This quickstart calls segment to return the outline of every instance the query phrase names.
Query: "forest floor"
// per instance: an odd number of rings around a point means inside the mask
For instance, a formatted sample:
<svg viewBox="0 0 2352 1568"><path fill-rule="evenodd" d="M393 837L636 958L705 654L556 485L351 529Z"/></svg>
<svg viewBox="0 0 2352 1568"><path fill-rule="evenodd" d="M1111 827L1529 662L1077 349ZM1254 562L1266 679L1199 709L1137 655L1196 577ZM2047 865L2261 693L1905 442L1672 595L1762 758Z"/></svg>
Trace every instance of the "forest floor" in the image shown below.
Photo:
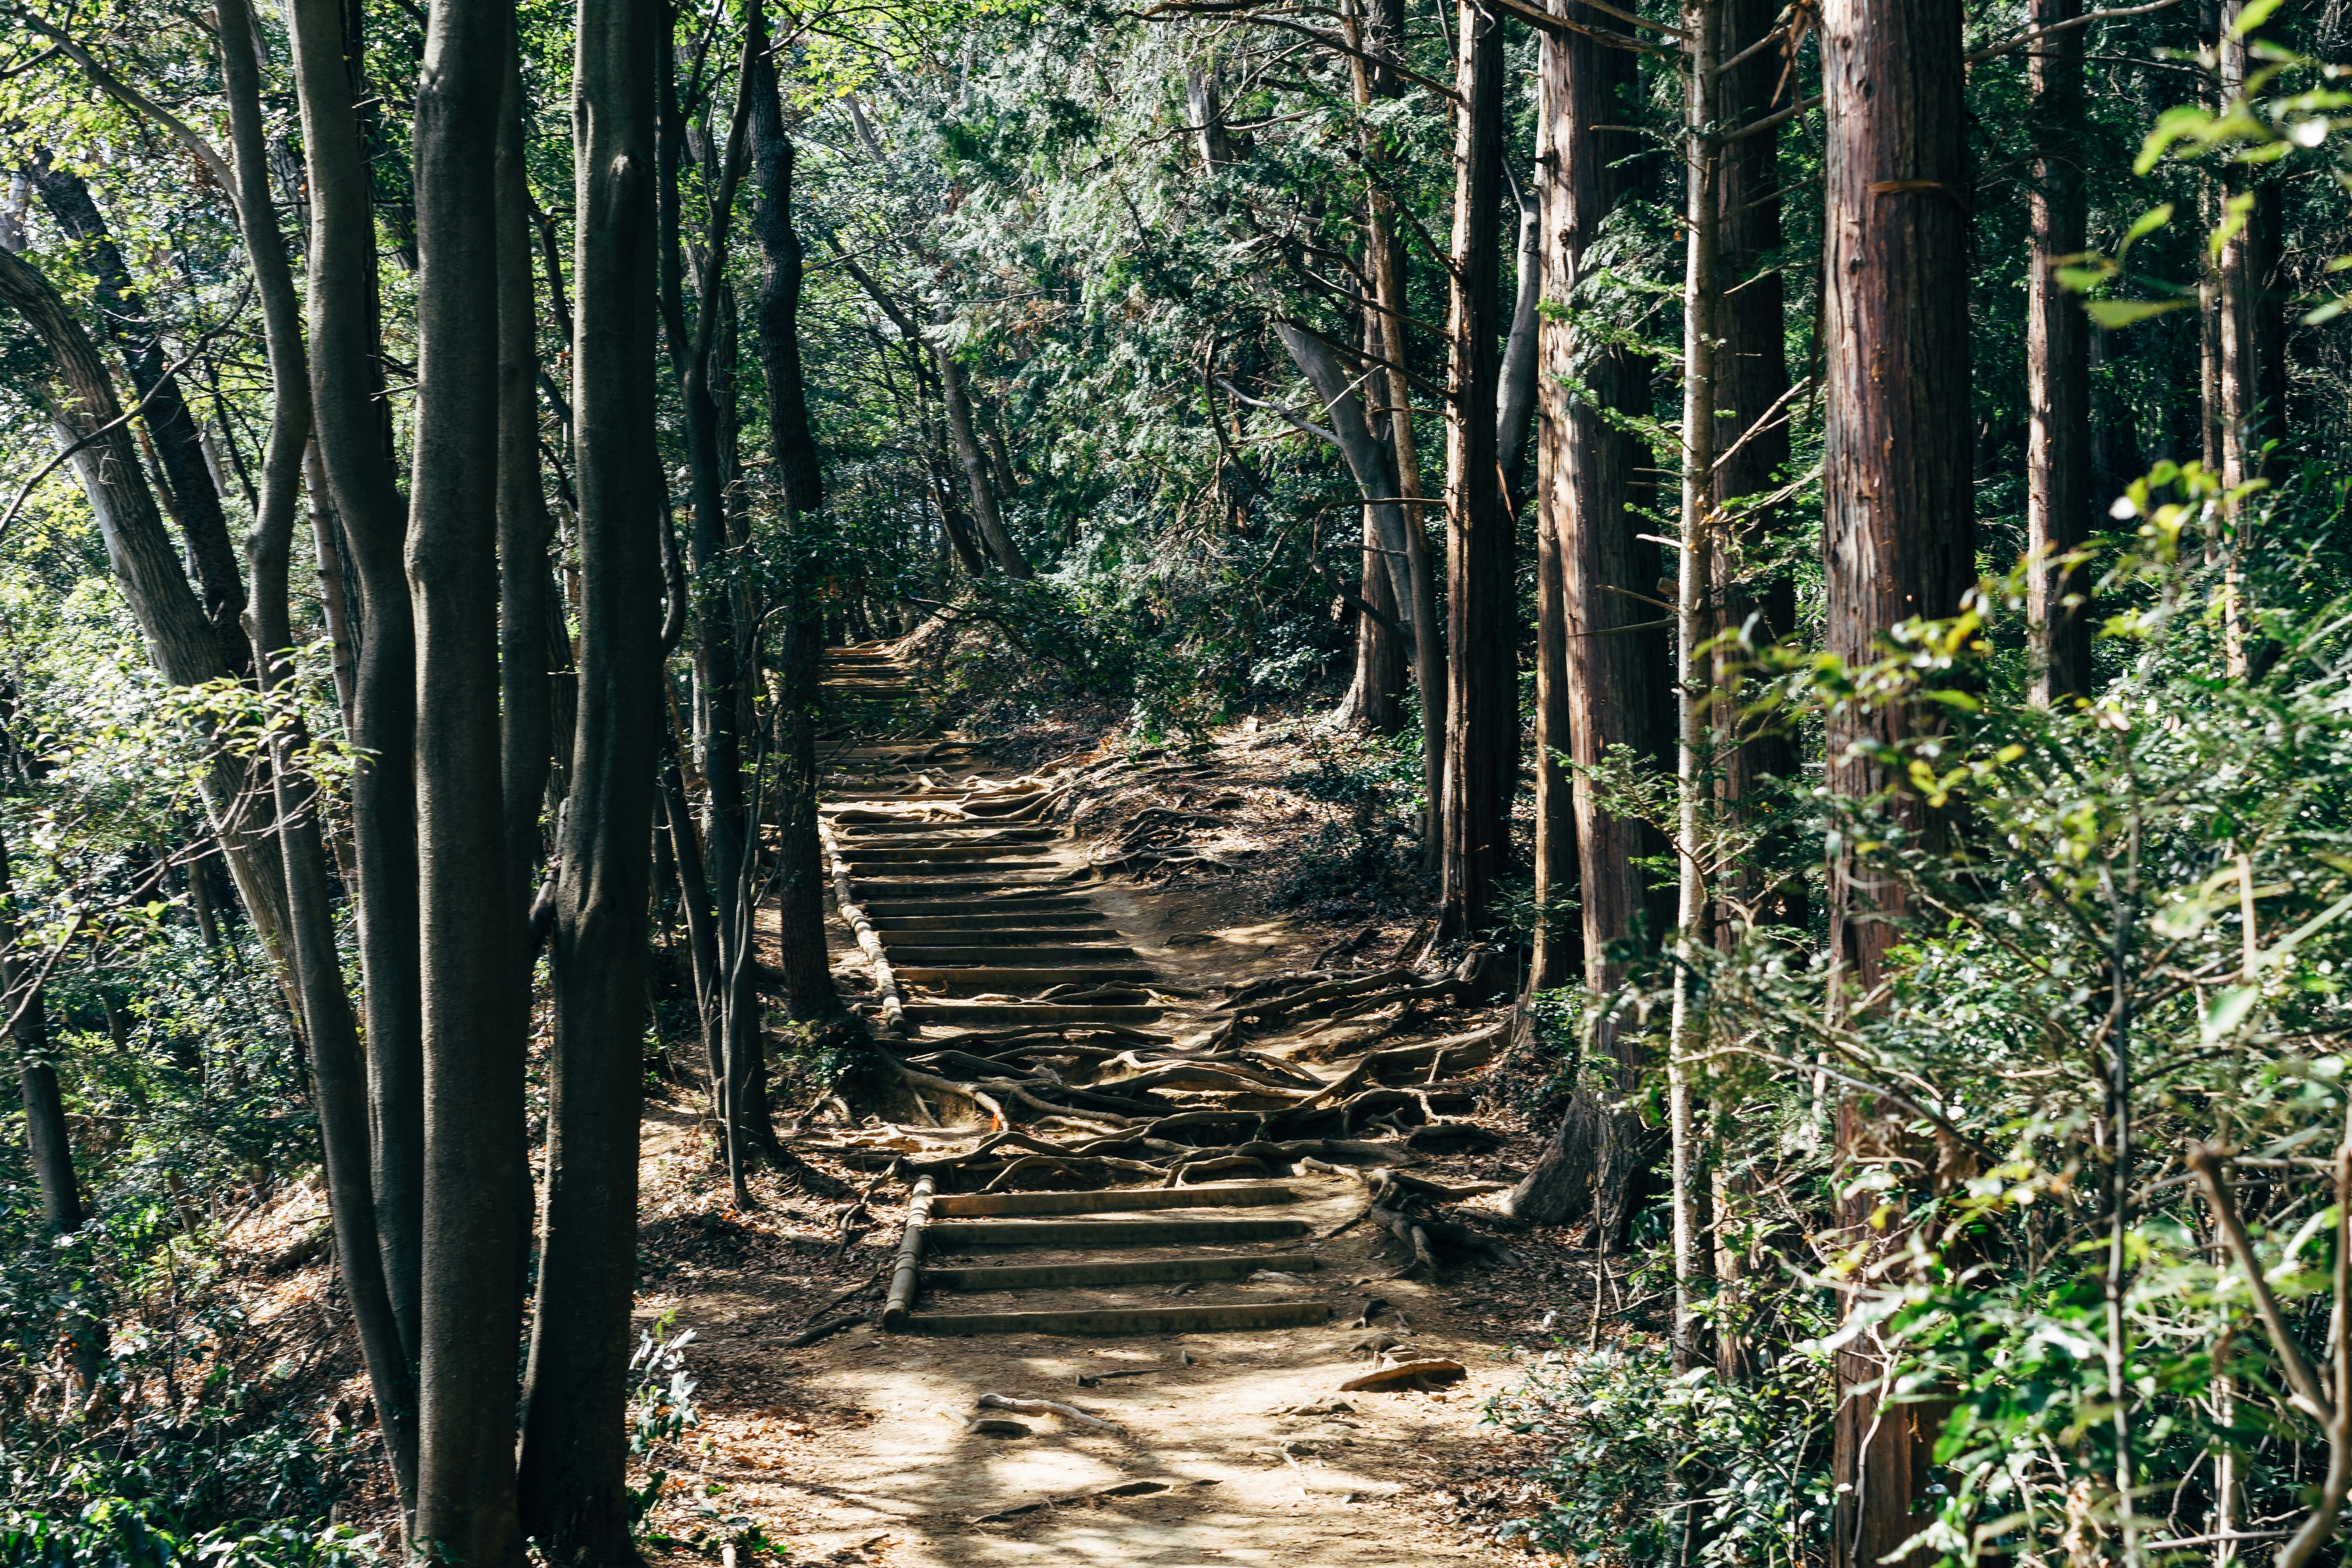
<svg viewBox="0 0 2352 1568"><path fill-rule="evenodd" d="M895 1206L845 1244L835 1226L844 1207L761 1176L753 1212L731 1207L697 1093L682 1091L646 1112L640 1329L696 1336L683 1352L700 1425L651 1458L669 1474L651 1523L665 1561L707 1558L735 1540L792 1564L1294 1564L1307 1567L1528 1560L1495 1541L1538 1455L1482 1412L1557 1341L1614 1332L1633 1284L1601 1273L1568 1230L1519 1231L1507 1260L1429 1282L1397 1279L1394 1246L1365 1226L1316 1245L1324 1266L1310 1283L1251 1285L1257 1292L1315 1291L1330 1301L1331 1323L1318 1328L1098 1340L1034 1336L905 1337L863 1325L801 1348L787 1345L828 1300L886 1267L899 1237ZM1139 810L1217 801L1217 825L1196 842L1233 869L1150 884L1114 875L1087 889L1120 935L1166 977L1153 990L1206 998L1265 974L1305 968L1341 946L1362 964L1410 961L1425 933L1413 909L1363 875L1383 831L1345 780L1367 768L1350 743L1300 722L1248 723L1220 734L1180 782L1136 787L1079 818L1083 837L1106 841ZM1541 1071L1508 1056L1486 1071L1479 1117L1504 1140L1492 1153L1434 1158L1414 1173L1447 1182L1514 1179L1536 1155L1524 1108L1541 1094ZM1467 1377L1438 1391L1339 1394L1337 1385L1372 1363L1358 1343L1377 1333L1463 1364ZM1121 1428L1108 1433L1045 1416L1021 1439L966 1430L982 1393L1068 1402ZM1341 1176L1292 1178L1319 1236L1362 1207L1361 1187ZM1067 729L1005 737L1003 772L1073 748ZM1445 1009L1427 1026L1444 1033L1501 1022L1502 1005ZM836 971L851 994L866 983L855 946L837 935ZM1367 1329L1352 1327L1371 1297L1387 1302ZM1608 1311L1595 1318L1595 1285L1605 1280Z"/></svg>

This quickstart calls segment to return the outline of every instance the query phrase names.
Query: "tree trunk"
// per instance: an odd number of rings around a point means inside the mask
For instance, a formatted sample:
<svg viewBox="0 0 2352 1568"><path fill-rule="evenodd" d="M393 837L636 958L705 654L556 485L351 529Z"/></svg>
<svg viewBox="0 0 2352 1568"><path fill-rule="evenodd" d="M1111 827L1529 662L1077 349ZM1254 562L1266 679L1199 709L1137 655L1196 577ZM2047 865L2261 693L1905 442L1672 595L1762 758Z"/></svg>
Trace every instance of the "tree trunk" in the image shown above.
<svg viewBox="0 0 2352 1568"><path fill-rule="evenodd" d="M1745 498L1752 504L1731 511L1717 562L1717 610L1709 629L1749 629L1755 645L1765 646L1795 632L1795 587L1785 568L1759 578L1755 559L1766 556L1789 525L1788 508L1752 505L1784 480L1790 456L1785 296L1780 254L1782 240L1777 130L1768 130L1722 143L1717 177L1717 256L1722 290L1716 306L1715 403L1717 410L1714 501L1726 508ZM1772 779L1793 779L1801 763L1795 738L1778 724L1745 734L1722 756L1718 799L1735 815ZM1737 883L1736 915L1720 925L1724 940L1735 939L1742 923L1802 926L1806 903L1803 882L1753 864L1741 868ZM1780 52L1768 47L1717 77L1716 116L1726 129L1749 123L1769 112L1786 68ZM1721 58L1735 60L1774 28L1780 9L1776 0L1723 0ZM1715 661L1714 685L1736 693L1747 674L1737 649L1725 649Z"/></svg>
<svg viewBox="0 0 2352 1568"><path fill-rule="evenodd" d="M973 516L989 555L1004 573L1017 579L1028 579L1034 574L1003 524L984 454L978 440L963 368L946 347L934 343L933 350L948 424L959 463L966 479Z"/></svg>
<svg viewBox="0 0 2352 1568"><path fill-rule="evenodd" d="M2267 444L2282 434L2284 394L2283 319L2273 291L2280 243L2276 190L2251 165L2238 165L2225 178L2226 206L2243 204L2242 215L2221 253L2217 271L2219 315L2218 357L2221 478L2230 492L2265 478ZM2230 674L2242 675L2249 667L2249 612L2245 603L2244 564L2252 555L2252 512L2243 500L2228 504L2230 536L2224 544L2224 640ZM2235 36L2243 0L2223 0L2220 20L2220 90L2223 113L2245 94L2250 68L2250 39Z"/></svg>
<svg viewBox="0 0 2352 1568"><path fill-rule="evenodd" d="M516 1195L529 1190L523 1093L528 1018L502 792L499 662L499 272L496 145L512 18L488 0L434 0L415 117L419 373L407 562L415 622L416 786L425 1125L419 1393L421 1440L414 1540L467 1568L505 1568L523 1562L516 1487L518 1289L529 1235ZM643 918L642 890L626 917Z"/></svg>
<svg viewBox="0 0 2352 1568"><path fill-rule="evenodd" d="M46 999L38 984L39 962L28 962L18 951L21 931L14 905L15 893L5 839L0 837L0 894L10 905L0 916L0 1006L15 1022L10 1033L15 1047L28 1155L40 1193L44 1218L53 1237L79 1231L86 1219L47 1025Z"/></svg>
<svg viewBox="0 0 2352 1568"><path fill-rule="evenodd" d="M1543 763L1563 751L1580 767L1594 767L1614 747L1655 760L1671 742L1659 713L1669 654L1659 632L1623 630L1658 617L1636 594L1655 598L1656 552L1634 538L1643 528L1628 507L1639 448L1602 413L1644 406L1647 393L1640 370L1623 351L1584 344L1569 319L1544 322L1541 359L1543 471L1538 527L1552 534L1560 576L1556 609L1563 699L1538 706ZM1581 34L1546 33L1542 54L1545 297L1570 304L1602 219L1630 187L1623 162L1631 140L1612 127L1629 123L1635 57ZM1505 1200L1513 1214L1553 1223L1595 1210L1606 1249L1624 1243L1657 1143L1633 1113L1613 1107L1634 1089L1641 1065L1611 1019L1596 1020L1587 1047L1591 1073L1603 1083L1597 1102L1575 1103L1529 1173ZM1580 937L1586 985L1600 1005L1622 984L1622 967L1607 960L1608 945L1632 935L1647 894L1633 860L1661 848L1657 834L1602 810L1591 780L1579 774L1564 786L1556 770L1538 796L1570 794L1582 916ZM1537 859L1558 869L1570 852L1553 839L1571 824L1548 814ZM1569 17L1592 26L1600 16L1571 6Z"/></svg>
<svg viewBox="0 0 2352 1568"><path fill-rule="evenodd" d="M518 925L526 918L545 843L541 818L552 758L553 720L546 631L551 592L548 554L553 526L542 494L539 452L538 345L531 204L524 159L525 116L518 58L509 60L496 152L499 362L498 528L502 807L508 835L508 879Z"/></svg>
<svg viewBox="0 0 2352 1568"><path fill-rule="evenodd" d="M1527 449L1537 397L1536 373L1540 329L1539 308L1542 292L1542 221L1539 191L1531 188L1520 192L1515 275L1516 292L1507 340L1501 358L1497 395L1497 472L1514 515L1518 507L1520 464Z"/></svg>
<svg viewBox="0 0 2352 1568"><path fill-rule="evenodd" d="M331 492L314 434L304 454L303 477L317 559L321 612L329 635L337 708L344 725L346 741L355 705L355 670L358 632L352 608L356 588L349 582L340 521L334 515Z"/></svg>
<svg viewBox="0 0 2352 1568"><path fill-rule="evenodd" d="M803 249L791 218L794 151L785 131L778 83L763 47L754 53L749 128L758 204L753 220L763 264L757 308L759 351L767 389L772 470L778 482L786 532L788 601L779 666L779 862L776 880L780 955L789 1012L799 1022L838 1019L845 1010L832 978L825 933L824 876L818 831L819 764L816 745L821 652L815 588L824 557L814 515L823 504L821 461L807 412L797 325L803 275Z"/></svg>
<svg viewBox="0 0 2352 1568"><path fill-rule="evenodd" d="M108 338L115 343L142 410L139 419L149 434L194 568L204 606L233 674L248 674L249 646L241 620L247 595L215 479L204 453L200 424L186 404L178 375L167 376L163 345L127 264L80 174L54 167L44 152L31 165L32 181L59 228L84 243L96 281L100 312Z"/></svg>
<svg viewBox="0 0 2352 1568"><path fill-rule="evenodd" d="M61 393L54 410L61 441L81 446L72 460L98 521L113 576L144 638L152 667L173 685L198 685L223 677L228 671L216 634L202 612L142 475L134 436L125 422L104 362L48 279L18 256L0 251L0 303L17 310L48 355ZM285 957L286 910L282 873L265 832L256 831L247 795L254 781L246 764L216 749L205 758L198 780L213 828L245 905L290 1002L294 994Z"/></svg>
<svg viewBox="0 0 2352 1568"><path fill-rule="evenodd" d="M1378 735L1392 734L1401 721L1397 697L1405 681L1405 663L1402 643L1372 615L1356 613L1353 673L1347 693L1328 721L1335 728ZM1363 550L1358 596L1376 610L1395 617L1396 606L1379 528L1370 508L1365 508L1362 522Z"/></svg>
<svg viewBox="0 0 2352 1568"><path fill-rule="evenodd" d="M415 1496L416 1439L414 1389L384 1271L373 1183L366 1058L342 975L317 782L295 764L305 737L283 728L273 737L269 764L290 931L289 951L313 1083L338 1258L371 1377L404 1511ZM274 398L255 522L248 542L252 592L250 630L253 667L265 692L280 681L292 639L289 601L292 545L304 465L313 455L310 371L297 296L271 198L254 24L247 0L217 0L220 47L246 250L260 298Z"/></svg>
<svg viewBox="0 0 2352 1568"><path fill-rule="evenodd" d="M2059 263L2085 250L2084 28L2067 24L2081 15L2081 0L2037 0L2032 12L2037 26L2062 26L2034 46L2030 63L2036 152L2031 204L2032 244L2027 326L2028 435L2028 607L2034 700L2045 705L2090 692L2089 619L2083 605L2065 601L2088 591L2088 576L2053 563L2084 543L2090 527L2090 440L2089 322L2079 300L2068 297L2056 277Z"/></svg>
<svg viewBox="0 0 2352 1568"><path fill-rule="evenodd" d="M673 54L665 47L662 56L658 184L662 319L683 410L693 517L687 549L695 583L694 641L697 737L706 794L705 848L716 898L719 968L717 1004L724 1063L721 1127L734 1198L740 1207L751 1201L745 1179L746 1144L757 1141L747 1102L753 1058L762 1045L745 953L753 913L743 905L750 857L755 849L743 766L743 668L750 653L734 583L718 408L709 385L709 347L724 279L724 208L715 215L706 271L710 293L698 301L698 319L691 332L686 324L683 299L685 260L680 232L678 171L685 141L685 120L677 108Z"/></svg>
<svg viewBox="0 0 2352 1568"><path fill-rule="evenodd" d="M522 1487L526 1524L551 1563L611 1566L635 1561L628 1531L625 1410L635 1274L640 1061L646 1011L648 855L661 727L659 525L665 495L656 437L656 69L664 11L647 0L583 0L575 70L577 312L573 374L583 577L580 709L552 953L556 1037L546 1217L528 1378Z"/></svg>
<svg viewBox="0 0 2352 1568"><path fill-rule="evenodd" d="M1702 795L1706 792L1711 672L1704 648L1712 628L1706 604L1716 583L1717 357L1721 298L1717 80L1723 56L1723 0L1685 0L1682 12L1686 56L1684 153L1686 183L1682 474L1675 617L1676 761L1678 897L1675 936L1677 953L1668 1035L1667 1124L1671 1152L1671 1224L1675 1301L1672 1355L1675 1371L1686 1374L1698 1358L1700 1313L1710 1261L1702 1211L1708 1187L1706 1148L1699 1136L1694 1078L1706 1031L1691 990L1694 950L1711 939ZM1696 1534L1699 1520L1686 1500L1683 1526L1686 1540ZM1687 1484L1677 1477L1676 1487L1687 1499Z"/></svg>
<svg viewBox="0 0 2352 1568"><path fill-rule="evenodd" d="M339 0L289 0L289 14L312 214L308 295L314 431L360 593L360 636L350 728L352 744L368 760L353 773L351 810L359 873L357 903L377 1221L386 1280L407 1365L419 1356L419 1276L424 1174L424 1106L415 758L417 723L415 627L404 555L407 514L389 455L380 389L375 213L346 57L355 51Z"/></svg>
<svg viewBox="0 0 2352 1568"><path fill-rule="evenodd" d="M1453 264L1449 334L1447 476L1448 688L1440 892L1440 932L1469 937L1486 930L1496 883L1508 861L1517 748L1514 532L1502 496L1495 420L1499 391L1499 226L1505 120L1505 58L1500 18L1470 0L1458 5Z"/></svg>
<svg viewBox="0 0 2352 1568"><path fill-rule="evenodd" d="M708 1061L711 1113L715 1124L723 1115L723 1062L717 1003L719 965L712 896L699 831L687 797L677 755L684 743L673 725L666 726L666 754L661 783L663 812L669 837L688 936L699 1022Z"/></svg>
<svg viewBox="0 0 2352 1568"><path fill-rule="evenodd" d="M1910 617L1954 614L1974 578L1968 316L1969 222L1960 5L1952 0L1888 9L1859 0L1829 0L1821 21L1828 141L1823 368L1828 414L1823 470L1828 652L1864 662L1888 629ZM1841 1487L1832 1558L1841 1567L1879 1563L1916 1530L1912 1507L1924 1494L1934 1422L1926 1406L1891 1406L1854 1392L1838 1408L1832 1471ZM1884 978L1885 953L1900 933L1882 916L1900 916L1901 902L1881 883L1864 882L1843 857L1832 868L1830 925L1834 987L1847 1006L1864 1005ZM1865 797L1886 782L1879 768L1852 750L1858 741L1902 739L1906 720L1894 711L1832 721L1827 739L1827 784L1841 796ZM1848 1160L1890 1153L1893 1135L1873 1101L1849 1096L1838 1112L1840 1150ZM1840 1387L1858 1390L1880 1372L1868 1354L1849 1349L1839 1355ZM1896 813L1915 833L1931 827L1920 801L1898 801ZM1878 1197L1867 1194L1847 1206L1843 1218L1858 1228Z"/></svg>

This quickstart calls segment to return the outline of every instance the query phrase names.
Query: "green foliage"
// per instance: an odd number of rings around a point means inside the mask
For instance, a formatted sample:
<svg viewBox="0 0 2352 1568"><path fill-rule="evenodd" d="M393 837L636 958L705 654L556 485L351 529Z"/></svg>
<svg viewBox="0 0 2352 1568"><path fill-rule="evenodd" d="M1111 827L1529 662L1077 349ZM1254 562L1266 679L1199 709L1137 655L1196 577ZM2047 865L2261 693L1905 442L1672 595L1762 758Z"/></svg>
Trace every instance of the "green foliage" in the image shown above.
<svg viewBox="0 0 2352 1568"><path fill-rule="evenodd" d="M1500 1539L1522 1541L1580 1563L1651 1564L1694 1561L1732 1568L1787 1568L1816 1560L1828 1542L1832 1487L1826 1472L1825 1424L1833 1396L1829 1359L1822 1354L1794 1354L1752 1380L1726 1380L1706 1366L1677 1375L1663 1347L1635 1343L1592 1352L1557 1350L1533 1364L1522 1384L1488 1402L1487 1421L1546 1439L1550 1456L1528 1477L1547 1497L1543 1510L1504 1525ZM1680 1555L1686 1519L1697 1520L1701 1542L1692 1556Z"/></svg>

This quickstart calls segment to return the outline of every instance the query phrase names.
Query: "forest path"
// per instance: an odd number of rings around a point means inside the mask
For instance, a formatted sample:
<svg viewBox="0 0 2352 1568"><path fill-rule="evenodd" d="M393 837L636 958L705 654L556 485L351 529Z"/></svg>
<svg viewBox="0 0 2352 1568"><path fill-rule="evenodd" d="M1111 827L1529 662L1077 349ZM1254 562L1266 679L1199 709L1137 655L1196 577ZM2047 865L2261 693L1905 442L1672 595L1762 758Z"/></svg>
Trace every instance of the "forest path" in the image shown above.
<svg viewBox="0 0 2352 1568"><path fill-rule="evenodd" d="M825 669L833 710L842 716L825 758L828 873L845 896L842 967L858 963L879 982L866 1009L909 1073L888 1119L813 1124L795 1148L853 1171L897 1166L931 1196L858 1247L856 1268L904 1280L888 1321L788 1343L833 1280L797 1278L807 1262L709 1270L674 1299L704 1386L698 1492L716 1518L758 1520L792 1563L1368 1565L1490 1561L1496 1554L1451 1526L1464 1479L1512 1468L1507 1438L1479 1425L1488 1397L1523 1374L1509 1343L1539 1326L1476 1283L1398 1277L1400 1245L1364 1217L1367 1180L1408 1166L1435 1172L1445 1162L1403 1136L1465 1098L1451 1075L1488 1060L1493 1033L1370 1051L1422 1019L1390 971L1345 983L1282 974L1283 936L1261 924L1204 947L1146 894L1104 880L1083 842L1048 817L1072 788L1069 773L991 778L980 749L931 721L919 672L893 648L834 650ZM1244 1038L1235 997L1286 998L1310 1022L1302 1039ZM648 1144L656 1160L689 1159L690 1113ZM1339 1385L1385 1366L1446 1364L1367 1391ZM1348 983L1388 998L1369 1020L1349 1020ZM1054 1402L1069 1412L982 1407L982 1396Z"/></svg>

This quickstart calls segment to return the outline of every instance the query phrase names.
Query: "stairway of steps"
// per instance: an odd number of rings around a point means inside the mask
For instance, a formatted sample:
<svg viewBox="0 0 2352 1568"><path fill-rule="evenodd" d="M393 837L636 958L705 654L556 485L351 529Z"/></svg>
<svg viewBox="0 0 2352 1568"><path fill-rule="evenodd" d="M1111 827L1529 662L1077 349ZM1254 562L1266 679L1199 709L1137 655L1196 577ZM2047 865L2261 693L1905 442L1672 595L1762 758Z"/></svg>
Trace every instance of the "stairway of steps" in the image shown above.
<svg viewBox="0 0 2352 1568"><path fill-rule="evenodd" d="M1155 1029L1178 1005L1089 894L1097 875L1070 831L1045 819L1051 788L1034 779L992 779L970 738L937 730L922 671L889 643L827 650L823 679L836 729L824 742L822 814L844 921L863 923L886 960L903 1018L902 1055L920 1055L926 1032L944 1037L1007 1025L1058 1024L1074 1042L1095 1037L1120 1048L1169 1042ZM1326 1322L1329 1305L1306 1282L1319 1268L1313 1238L1350 1211L1351 1186L1316 1178L1070 1191L935 1192L929 1176L917 1182L882 1325L890 1332L950 1335L1003 1333L1116 1336L1303 1327Z"/></svg>

